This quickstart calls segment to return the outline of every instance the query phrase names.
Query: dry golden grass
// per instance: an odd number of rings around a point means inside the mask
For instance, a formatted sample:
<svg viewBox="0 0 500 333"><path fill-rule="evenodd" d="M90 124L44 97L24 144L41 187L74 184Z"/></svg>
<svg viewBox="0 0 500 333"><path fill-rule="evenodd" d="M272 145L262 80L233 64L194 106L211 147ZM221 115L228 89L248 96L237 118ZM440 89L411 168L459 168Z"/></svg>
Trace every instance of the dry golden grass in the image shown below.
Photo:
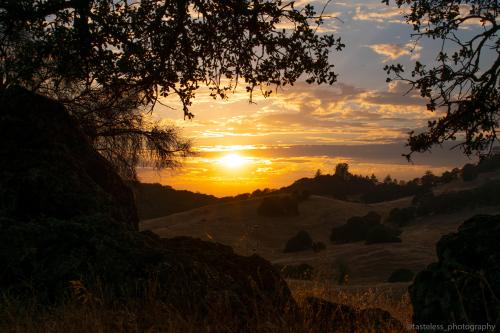
<svg viewBox="0 0 500 333"><path fill-rule="evenodd" d="M306 297L313 296L335 303L349 305L355 309L360 310L370 308L379 308L388 312L406 326L410 324L412 320L413 310L407 289L408 283L402 283L386 284L374 286L340 286L332 282L326 281L309 281L289 280L288 283L294 297L300 305Z"/></svg>
<svg viewBox="0 0 500 333"><path fill-rule="evenodd" d="M59 333L80 333L95 332L99 333L180 332L244 332L255 333L260 332L317 333L310 325L319 323L310 323L306 320L313 317L313 313L303 313L304 317L293 315L280 318L254 318L248 327L235 326L229 319L224 317L223 311L214 319L203 319L195 314L187 317L153 297L142 299L128 299L124 301L110 301L75 286L73 295L65 303L55 306L43 306L35 301L26 301L20 302L13 298L3 297L0 301L0 332L11 333L44 333L48 332ZM290 280L289 285L296 300L301 308L305 308L305 297L314 296L337 303L347 304L358 310L366 308L380 308L390 312L396 318L406 325L411 319L411 306L404 285L367 288L339 286L332 283L316 281L298 281ZM324 318L326 325L329 318Z"/></svg>
<svg viewBox="0 0 500 333"><path fill-rule="evenodd" d="M141 301L128 300L127 302L119 304L100 304L96 303L84 304L73 300L61 305L50 307L45 307L32 303L28 304L5 300L0 303L0 332L13 333L98 333L167 332L197 333L204 332L284 332L305 332L301 327L301 322L293 322L285 320L267 320L263 318L257 318L250 329L243 329L234 325L222 317L216 321L212 320L208 321L199 319L195 315L188 317L184 316L161 302Z"/></svg>
<svg viewBox="0 0 500 333"><path fill-rule="evenodd" d="M463 210L455 213L420 217L413 223L403 228L402 243L387 243L366 245L362 242L343 244L332 244L329 238L332 227L343 224L349 217L365 214L370 211L375 211L383 217L387 216L392 208L409 206L412 198L405 198L393 201L373 204L348 202L320 196L313 196L308 200L302 203L300 207L301 216L269 218L258 216L257 209L260 199L254 199L204 207L152 220L142 221L140 229L153 231L162 237L188 236L221 243L232 247L237 254L248 255L256 253L274 264L290 265L306 263L318 270L325 266L333 265L338 259L345 259L351 271L351 284L372 285L385 282L394 270L404 268L417 272L423 269L429 264L436 261L435 245L442 236L456 231L457 227L466 219L477 214L499 214L500 206L484 207ZM311 251L292 252L284 253L283 249L287 241L300 230L306 230L315 241L320 241L326 244L326 249L318 253Z"/></svg>

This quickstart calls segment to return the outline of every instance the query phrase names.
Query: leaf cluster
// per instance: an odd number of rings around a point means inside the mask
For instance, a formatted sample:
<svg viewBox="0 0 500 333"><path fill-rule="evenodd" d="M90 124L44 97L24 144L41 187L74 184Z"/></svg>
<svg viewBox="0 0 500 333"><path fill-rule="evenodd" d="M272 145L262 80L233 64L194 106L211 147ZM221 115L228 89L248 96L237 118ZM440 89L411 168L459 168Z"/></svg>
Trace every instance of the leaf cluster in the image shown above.
<svg viewBox="0 0 500 333"><path fill-rule="evenodd" d="M409 11L405 16L407 23L411 24L415 32L413 36L418 42L422 37L442 40L441 48L433 64L427 65L417 61L409 76L402 65L398 64L389 65L384 68L390 77L386 80L403 80L419 91L421 96L428 100L427 106L428 110L440 113L436 119L428 122L427 129L421 133L411 132L408 142L410 153L406 155L409 159L412 153L426 151L436 144L449 140L461 139L460 146L467 155L475 153L480 155L490 154L493 146L498 140L497 133L499 117L500 96L499 92L500 82L500 28L498 17L500 6L497 0L458 0L442 1L420 0L396 0L396 5L409 7ZM465 29L471 29L472 33L464 33ZM387 5L390 0L383 0Z"/></svg>

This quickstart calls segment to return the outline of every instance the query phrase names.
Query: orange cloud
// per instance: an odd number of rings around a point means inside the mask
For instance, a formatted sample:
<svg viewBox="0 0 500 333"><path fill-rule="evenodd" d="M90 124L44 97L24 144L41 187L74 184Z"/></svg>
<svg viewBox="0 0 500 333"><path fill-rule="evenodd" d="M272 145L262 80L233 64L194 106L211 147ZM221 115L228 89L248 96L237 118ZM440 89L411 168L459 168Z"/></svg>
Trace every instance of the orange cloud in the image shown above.
<svg viewBox="0 0 500 333"><path fill-rule="evenodd" d="M381 23L399 23L404 24L405 22L403 17L404 13L402 9L386 6L382 6L378 5L369 5L357 6L355 11L355 15L353 16L353 20L364 21L371 21Z"/></svg>
<svg viewBox="0 0 500 333"><path fill-rule="evenodd" d="M382 43L380 44L374 44L367 46L371 49L376 53L385 57L384 62L397 59L403 56L408 56L413 60L420 59L420 52L422 49L422 47L413 43L408 43L403 45L397 44L392 44L388 43L386 44Z"/></svg>

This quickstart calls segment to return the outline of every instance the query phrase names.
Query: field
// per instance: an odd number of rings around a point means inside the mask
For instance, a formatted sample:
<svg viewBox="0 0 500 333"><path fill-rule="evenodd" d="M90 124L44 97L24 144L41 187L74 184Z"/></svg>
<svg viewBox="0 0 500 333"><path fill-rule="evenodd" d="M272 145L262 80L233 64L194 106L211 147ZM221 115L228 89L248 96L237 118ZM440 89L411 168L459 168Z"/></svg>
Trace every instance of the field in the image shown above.
<svg viewBox="0 0 500 333"><path fill-rule="evenodd" d="M391 209L411 205L411 198L407 198L375 204L368 204L343 201L321 196L312 196L299 205L300 215L296 217L267 218L257 215L257 208L261 199L253 199L204 207L156 219L143 221L140 227L144 230L151 230L163 237L190 236L229 245L238 253L244 255L258 254L276 264L286 265L306 263L314 267L315 272L311 281L291 280L287 281L292 292L299 303L309 296L314 296L338 303L348 304L357 309L370 308L380 308L388 311L405 325L410 325L413 311L407 288L410 283L386 283L387 279L394 270L404 268L417 272L436 260L435 245L442 236L455 231L464 220L477 214L500 214L500 206L465 209L449 214L441 214L417 218L413 223L402 228L401 243L390 243L366 245L362 242L337 245L328 241L332 227L343 224L350 217L363 215L371 211L379 213L384 221ZM286 241L301 230L305 230L311 235L314 241L321 241L326 245L326 249L320 252L306 251L291 253L283 253ZM463 190L476 187L500 176L499 172L483 174L473 182L458 181L435 188L434 193ZM348 280L346 285L338 285L335 280L337 262L343 262L348 270Z"/></svg>
<svg viewBox="0 0 500 333"><path fill-rule="evenodd" d="M464 220L476 214L491 214L500 213L500 207L496 206L462 210L451 214L442 214L420 218L402 229L402 243L392 243L365 245L361 242L348 244L334 245L329 240L332 227L343 224L350 217L363 215L370 211L375 211L385 218L393 208L410 206L412 198L407 198L375 204L368 204L343 201L321 196L312 197L299 205L300 215L295 217L268 218L257 215L257 208L260 202L260 198L202 207L197 209L160 218L142 221L141 226L142 230L150 230L163 237L190 236L231 246L238 253L244 255L258 254L275 264L291 264L306 263L311 265L327 279L331 273L335 262L342 261L348 265L350 273L349 279L351 285L374 285L385 282L394 269L405 268L418 272L436 259L435 244L444 235L455 231ZM290 253L283 252L286 241L301 230L305 230L311 235L314 241L320 241L326 244L326 250L316 253L309 251ZM478 180L468 183L458 181L436 188L435 193L471 188L499 176L499 172L482 175Z"/></svg>
<svg viewBox="0 0 500 333"><path fill-rule="evenodd" d="M286 280L297 303L304 308L308 297L314 296L336 303L346 304L357 310L369 308L378 308L387 311L407 327L411 324L413 311L407 288L410 283L386 283L389 274L399 268L407 268L417 272L436 259L435 245L442 235L452 232L467 218L476 214L492 214L500 212L500 207L485 207L420 218L403 228L402 243L393 243L366 245L362 242L338 245L332 244L329 240L331 228L344 223L349 217L375 211L385 218L392 208L409 206L411 198L375 204L348 202L320 196L312 196L300 205L300 215L296 217L266 218L256 214L261 198L208 206L156 219L142 221L141 229L151 230L163 237L191 236L232 246L237 253L244 255L258 254L276 264L289 264L308 263L316 269L311 280ZM65 303L52 307L45 307L36 303L17 302L15 298L0 298L0 331L16 333L35 332L119 332L194 332L220 330L228 332L238 332L238 328L228 327L222 316L220 320L209 323L199 319L196 313L187 318L153 297L141 300L128 299L117 302L108 299L97 291L90 291L84 294L75 293ZM277 322L266 318L258 318L256 326L248 332L317 332L309 325L316 324L291 317ZM308 251L292 253L283 253L285 242L300 230L307 230L315 241L326 243L326 250L318 252ZM457 182L437 188L435 192L444 192L475 187L499 175L491 175L470 183ZM337 262L344 262L348 270L348 278L343 286L335 281Z"/></svg>

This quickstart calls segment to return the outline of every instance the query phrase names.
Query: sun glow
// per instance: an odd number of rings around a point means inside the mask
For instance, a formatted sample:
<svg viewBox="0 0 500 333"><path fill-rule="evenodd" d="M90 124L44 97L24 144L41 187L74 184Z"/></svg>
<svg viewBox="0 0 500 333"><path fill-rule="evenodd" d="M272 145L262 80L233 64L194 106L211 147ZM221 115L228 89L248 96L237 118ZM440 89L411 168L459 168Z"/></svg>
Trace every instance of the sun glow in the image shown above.
<svg viewBox="0 0 500 333"><path fill-rule="evenodd" d="M244 165L248 162L247 158L235 153L231 153L226 155L225 155L219 159L219 164L220 164L228 168L238 168Z"/></svg>

